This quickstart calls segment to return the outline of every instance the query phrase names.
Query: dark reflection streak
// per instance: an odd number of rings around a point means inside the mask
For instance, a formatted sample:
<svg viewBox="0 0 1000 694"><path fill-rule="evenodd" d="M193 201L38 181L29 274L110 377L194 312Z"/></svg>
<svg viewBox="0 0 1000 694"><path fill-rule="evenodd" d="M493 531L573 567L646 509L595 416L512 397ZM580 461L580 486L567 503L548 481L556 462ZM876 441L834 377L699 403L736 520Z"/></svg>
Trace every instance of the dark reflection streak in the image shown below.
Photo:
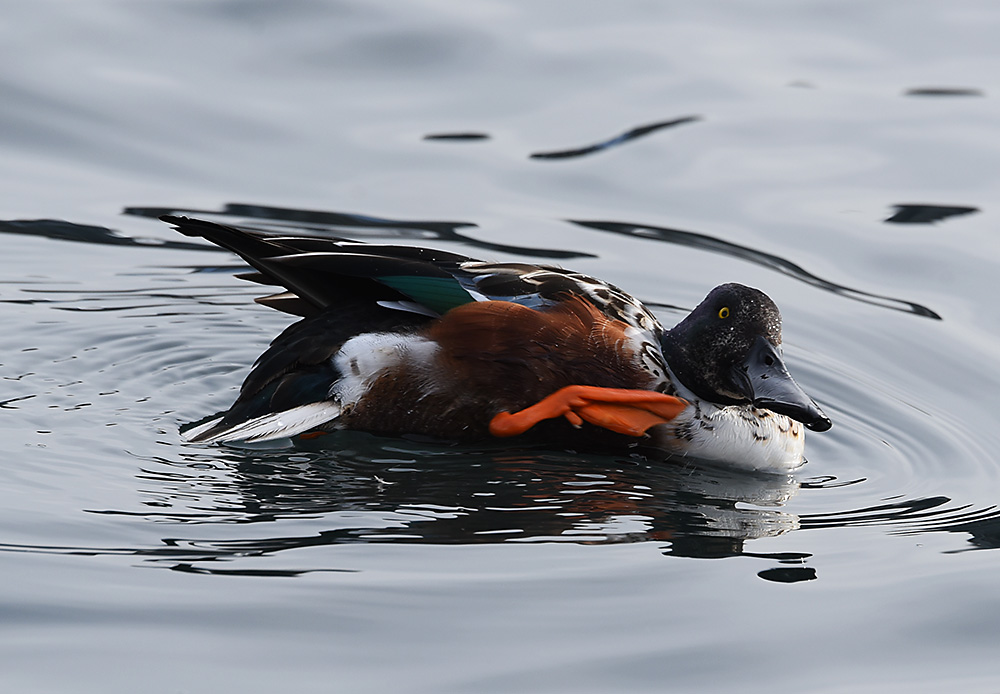
<svg viewBox="0 0 1000 694"><path fill-rule="evenodd" d="M52 310L80 313L109 313L131 311L143 309L148 310L177 306L173 303L163 303L161 304L132 304L120 306L101 306L92 308L77 306L52 306ZM138 317L152 316L163 317L171 315L188 315L185 313L169 313L157 312ZM211 304L207 302L199 302L209 305L228 305L226 304Z"/></svg>
<svg viewBox="0 0 1000 694"><path fill-rule="evenodd" d="M0 401L0 409L9 409L14 410L19 408L11 406L12 403L29 399L36 397L36 395L27 395L11 398L6 400Z"/></svg>
<svg viewBox="0 0 1000 694"><path fill-rule="evenodd" d="M951 527L934 528L930 531L968 533L972 536L968 540L974 546L959 551L986 549L995 549L1000 548L1000 517L994 516L956 525Z"/></svg>
<svg viewBox="0 0 1000 694"><path fill-rule="evenodd" d="M191 314L185 311L164 311L159 309L168 308L176 308L176 302L157 304L132 304L121 306L103 306L92 308L87 308L76 306L60 306L57 301L45 299L33 300L12 300L0 299L0 304L48 305L52 310L71 312L84 313L133 311L143 309L156 310L155 313L127 316L129 318L165 317L176 316L186 316ZM203 306L224 307L244 307L247 302L225 301L213 301L205 299L198 299L193 302ZM94 301L94 299L80 299L80 301Z"/></svg>
<svg viewBox="0 0 1000 694"><path fill-rule="evenodd" d="M548 160L574 158L596 153L627 142L650 134L659 130L701 120L701 116L686 116L667 121L658 122L637 127L607 140L591 145L573 149L534 153L529 156L533 159L544 159Z"/></svg>
<svg viewBox="0 0 1000 694"><path fill-rule="evenodd" d="M800 488L805 489L830 489L849 486L864 483L868 478L858 478L840 481L835 476L821 476L823 477L812 478L800 481Z"/></svg>
<svg viewBox="0 0 1000 694"><path fill-rule="evenodd" d="M24 552L44 554L76 555L87 556L132 556L155 557L192 557L193 551L180 548L164 547L139 549L129 548L96 548L44 545L29 545L6 543L0 543L0 551L13 552ZM232 553L218 553L210 554L203 550L196 553L203 559L227 556Z"/></svg>
<svg viewBox="0 0 1000 694"><path fill-rule="evenodd" d="M918 532L937 529L943 522L952 529L956 523L964 524L971 523L977 523L981 521L997 521L1000 517L1000 509L996 506L991 506L984 508L974 509L970 504L945 511L940 514L929 514L914 516L918 521L909 525L907 531ZM949 514L946 518L943 513Z"/></svg>
<svg viewBox="0 0 1000 694"><path fill-rule="evenodd" d="M931 87L925 87L921 88L912 88L905 91L905 96L943 96L947 97L962 96L984 96L984 92L976 88Z"/></svg>
<svg viewBox="0 0 1000 694"><path fill-rule="evenodd" d="M86 292L96 298L90 300L99 300L95 297L136 296L169 299L173 300L191 297L187 293L163 292L161 287L148 287L150 288L100 290L95 288ZM206 290L210 290L220 296L239 296L238 292L223 290L211 285L186 285L185 292L199 291L198 297L203 296ZM80 290L76 289L21 289L26 293L36 294L69 295L79 294ZM226 270L234 273L244 271L246 266L233 265L226 266ZM184 266L184 269L190 269L198 272L201 268L188 266Z"/></svg>
<svg viewBox="0 0 1000 694"><path fill-rule="evenodd" d="M195 567L191 562L195 561L209 563L220 561L227 561L248 556L265 556L268 551L257 551L249 553L242 549L235 551L214 551L203 546L189 549L173 545L171 540L164 540L166 547L145 549L109 548L81 548L61 546L23 545L0 543L0 551L15 553L50 554L70 556L127 556L140 557L156 561L161 560L187 560L165 567L171 570L200 574L236 576L273 577L292 577L312 573L356 573L354 569L336 569L330 568L293 570L271 569L230 569Z"/></svg>
<svg viewBox="0 0 1000 694"><path fill-rule="evenodd" d="M811 553L795 552L761 553L748 552L744 552L743 556L775 560L783 564L793 564L798 565L802 563L813 556Z"/></svg>
<svg viewBox="0 0 1000 694"><path fill-rule="evenodd" d="M809 567L781 567L764 570L758 573L759 578L773 582L782 583L794 583L813 580L817 578L816 569Z"/></svg>
<svg viewBox="0 0 1000 694"><path fill-rule="evenodd" d="M586 252L513 246L474 239L458 232L458 228L478 226L470 223L454 222L436 222L392 220L333 212L320 212L260 206L229 204L221 211L136 207L126 208L123 212L130 215L154 218L166 213L200 214L218 216L234 216L279 222L297 232L306 231L329 235L331 224L359 229L376 229L406 238L420 231L420 238L434 238L458 243L496 252L561 260L597 256ZM180 241L154 239L137 239L118 235L111 229L90 225L84 225L58 220L0 220L0 233L38 236L57 240L95 244L208 252L226 252L216 246Z"/></svg>
<svg viewBox="0 0 1000 694"><path fill-rule="evenodd" d="M1000 509L996 505L973 510L970 504L952 508L943 507L952 500L946 497L931 497L924 499L912 500L842 512L804 515L800 517L800 528L804 530L869 526L883 526L894 527L892 534L911 536L932 533L969 533L969 541L973 546L959 551L986 549L1000 549Z"/></svg>
<svg viewBox="0 0 1000 694"><path fill-rule="evenodd" d="M287 223L299 229L311 229L315 231L328 231L329 226L343 226L374 229L426 231L435 234L441 234L443 239L455 229L478 226L470 222L398 220L348 213L290 208L238 203L226 203L221 210L210 210L190 208L164 207L126 207L122 214L150 218L157 218L166 214L195 214L225 216L235 216L257 220Z"/></svg>
<svg viewBox="0 0 1000 694"><path fill-rule="evenodd" d="M903 224L931 224L950 217L964 215L978 212L980 208L964 206L949 206L922 204L898 204L894 205L896 212L884 221L888 223Z"/></svg>
<svg viewBox="0 0 1000 694"><path fill-rule="evenodd" d="M342 569L323 569L289 570L243 569L225 569L196 567L188 563L173 565L170 570L186 573L212 575L263 577L296 577L307 574L316 573L356 573L356 570Z"/></svg>
<svg viewBox="0 0 1000 694"><path fill-rule="evenodd" d="M0 220L0 233L4 233L44 237L56 240L80 242L93 244L205 251L220 249L183 241L162 241L158 239L151 239L144 241L118 235L113 231L104 227L77 224L60 220Z"/></svg>
<svg viewBox="0 0 1000 694"><path fill-rule="evenodd" d="M416 236L422 239L435 239L453 242L491 251L534 257L565 259L597 256L589 253L556 249L546 249L512 246L483 241L459 233L457 229L469 227L476 228L476 224L466 222L398 220L347 213L233 203L226 203L220 211L165 207L128 207L123 210L123 214L150 218L157 218L165 214L202 215L242 218L277 223L283 227L288 227L296 233L310 231L324 236L338 238L330 233L342 231L331 227L347 228L347 233L358 235L360 230L376 230L383 233L393 232L398 236L405 238Z"/></svg>
<svg viewBox="0 0 1000 694"><path fill-rule="evenodd" d="M888 522L903 521L926 516L926 512L944 505L950 501L949 497L939 496L861 508L854 510L834 512L827 514L808 514L800 516L800 528L842 527L859 525L880 524Z"/></svg>
<svg viewBox="0 0 1000 694"><path fill-rule="evenodd" d="M454 133L442 133L425 135L423 139L429 141L480 141L489 139L489 135L484 133L474 132L458 132Z"/></svg>
<svg viewBox="0 0 1000 694"><path fill-rule="evenodd" d="M800 516L800 528L819 528L906 523L909 529L917 532L944 525L951 527L956 523L964 523L983 520L994 520L1000 517L1000 512L996 506L973 510L969 504L948 508L944 506L953 500L948 497L939 496L920 499L906 500L900 502L826 514L808 514Z"/></svg>
<svg viewBox="0 0 1000 694"><path fill-rule="evenodd" d="M941 320L941 316L933 310L916 303L857 290L819 278L798 265L780 257L703 234L661 227L606 221L582 220L566 220L571 223L588 228L631 236L636 238L649 239L713 252L741 259L763 266L824 290L865 303L934 319Z"/></svg>

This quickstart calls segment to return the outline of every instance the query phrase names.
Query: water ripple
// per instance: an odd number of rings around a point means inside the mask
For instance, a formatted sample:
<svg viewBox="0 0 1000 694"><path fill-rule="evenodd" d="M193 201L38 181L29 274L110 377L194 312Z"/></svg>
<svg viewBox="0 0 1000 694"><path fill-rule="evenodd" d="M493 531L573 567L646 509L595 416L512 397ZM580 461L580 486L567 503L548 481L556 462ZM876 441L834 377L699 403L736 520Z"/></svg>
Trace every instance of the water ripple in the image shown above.
<svg viewBox="0 0 1000 694"><path fill-rule="evenodd" d="M950 217L971 214L979 211L978 207L958 206L948 206L924 204L898 204L894 205L896 212L884 221L888 223L901 224L931 224Z"/></svg>
<svg viewBox="0 0 1000 694"><path fill-rule="evenodd" d="M475 132L454 132L450 133L435 133L425 135L423 139L430 141L480 141L489 139L489 135L485 133Z"/></svg>
<svg viewBox="0 0 1000 694"><path fill-rule="evenodd" d="M380 238L415 238L457 243L491 251L553 259L596 257L589 253L558 249L529 248L495 243L474 238L458 232L463 228L476 228L477 224L469 222L408 220L393 219L341 212L312 210L237 203L226 203L220 211L193 209L178 207L127 207L122 212L128 215L157 218L167 214L201 216L220 219L224 223L231 218L253 221L255 228L263 228L287 233L291 229L296 233L318 233L334 237L344 233L357 238L376 236Z"/></svg>
<svg viewBox="0 0 1000 694"><path fill-rule="evenodd" d="M760 265L832 293L869 304L939 320L942 316L929 308L917 303L858 290L820 278L794 263L782 257L720 239L709 235L650 225L605 221L583 220L569 220L570 222L587 228L695 248L742 259Z"/></svg>
<svg viewBox="0 0 1000 694"><path fill-rule="evenodd" d="M600 152L624 144L628 142L651 134L660 130L694 122L700 121L702 117L692 115L639 126L606 140L594 144L576 148L534 153L530 155L530 159L541 159L550 160L576 158Z"/></svg>

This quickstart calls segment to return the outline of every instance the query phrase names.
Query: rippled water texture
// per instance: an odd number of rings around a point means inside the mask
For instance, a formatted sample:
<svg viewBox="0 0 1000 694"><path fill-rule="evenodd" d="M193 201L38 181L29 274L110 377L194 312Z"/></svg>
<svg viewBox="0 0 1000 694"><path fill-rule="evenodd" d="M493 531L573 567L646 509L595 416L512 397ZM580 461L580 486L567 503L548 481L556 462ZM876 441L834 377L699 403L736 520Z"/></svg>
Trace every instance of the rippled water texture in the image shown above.
<svg viewBox="0 0 1000 694"><path fill-rule="evenodd" d="M985 1L860 3L446 2L118 2L14 4L0 25L0 182L0 317L0 403L5 472L0 488L0 678L4 691L697 692L1000 691L998 610L1000 314L995 306L1000 145L1000 8ZM252 302L261 289L236 279L237 258L171 231L154 217L176 212L268 228L437 247L487 259L555 263L605 278L642 298L671 326L715 284L734 280L765 289L783 310L788 367L835 421L832 431L807 438L808 464L791 476L754 475L647 456L491 444L456 446L343 431L308 449L252 451L182 443L177 427L227 407L251 364L289 319Z"/></svg>

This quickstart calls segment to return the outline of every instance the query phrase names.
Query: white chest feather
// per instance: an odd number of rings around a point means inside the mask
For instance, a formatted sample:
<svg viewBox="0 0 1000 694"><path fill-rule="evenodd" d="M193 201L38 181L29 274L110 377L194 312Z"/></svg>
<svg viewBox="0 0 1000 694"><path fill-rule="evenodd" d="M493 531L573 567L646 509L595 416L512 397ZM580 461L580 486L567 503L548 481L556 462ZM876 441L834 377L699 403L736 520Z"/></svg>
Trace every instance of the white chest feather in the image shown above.
<svg viewBox="0 0 1000 694"><path fill-rule="evenodd" d="M724 463L737 468L778 473L788 472L804 464L804 425L783 415L745 405L719 406L700 399L679 381L668 368L667 373L678 396L688 401L690 405L671 422L656 427L648 432L652 437L656 446L677 455Z"/></svg>
<svg viewBox="0 0 1000 694"><path fill-rule="evenodd" d="M718 407L709 403L700 402L691 405L674 420L652 432L658 446L676 454L707 460L717 461L745 469L774 472L786 472L803 465L804 427L799 423L783 415L747 406Z"/></svg>

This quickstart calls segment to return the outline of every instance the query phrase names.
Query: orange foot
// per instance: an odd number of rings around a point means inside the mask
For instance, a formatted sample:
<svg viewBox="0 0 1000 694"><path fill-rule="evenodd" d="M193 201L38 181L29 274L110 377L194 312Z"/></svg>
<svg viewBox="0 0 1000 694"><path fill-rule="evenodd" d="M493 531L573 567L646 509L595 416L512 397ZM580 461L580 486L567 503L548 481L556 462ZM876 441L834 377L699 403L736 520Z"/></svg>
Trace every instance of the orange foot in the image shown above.
<svg viewBox="0 0 1000 694"><path fill-rule="evenodd" d="M328 432L321 430L311 430L298 435L299 440L312 440L328 434Z"/></svg>
<svg viewBox="0 0 1000 694"><path fill-rule="evenodd" d="M501 412L490 421L490 434L499 437L507 437L522 434L542 420L563 416L573 425L578 427L585 421L618 433L640 437L652 426L670 421L686 408L688 403L682 399L652 391L607 388L579 385L563 387L534 405L515 413Z"/></svg>

